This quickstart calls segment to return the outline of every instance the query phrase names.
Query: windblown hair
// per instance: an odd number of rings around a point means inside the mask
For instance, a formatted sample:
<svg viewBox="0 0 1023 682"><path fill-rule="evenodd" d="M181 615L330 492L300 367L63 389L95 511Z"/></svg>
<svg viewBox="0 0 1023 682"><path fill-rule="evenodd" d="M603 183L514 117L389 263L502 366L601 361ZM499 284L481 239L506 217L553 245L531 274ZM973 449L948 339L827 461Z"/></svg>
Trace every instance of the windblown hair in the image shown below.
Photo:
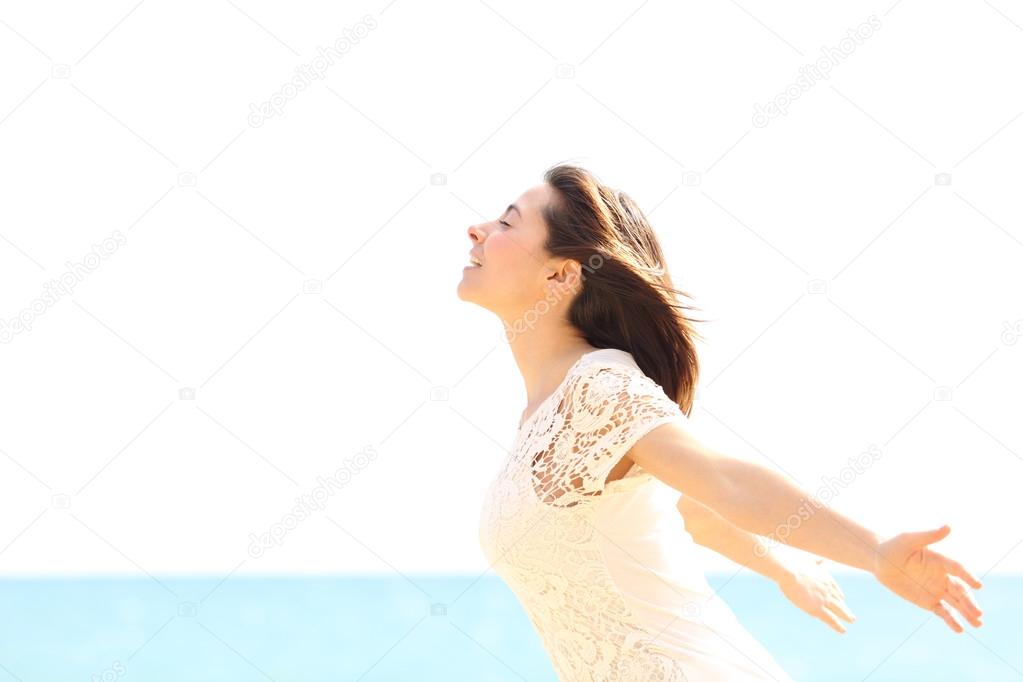
<svg viewBox="0 0 1023 682"><path fill-rule="evenodd" d="M685 291L674 288L660 245L650 224L634 200L622 191L605 186L590 171L574 165L558 164L545 171L544 181L554 188L555 199L542 212L549 234L544 248L552 255L577 260L583 267L582 288L569 310L568 320L579 330L590 345L599 348L617 348L631 353L640 368L677 402L687 417L691 414L700 370L694 339L703 338L693 327L694 320L685 315L685 311L700 309L680 302L679 295L690 298Z"/></svg>

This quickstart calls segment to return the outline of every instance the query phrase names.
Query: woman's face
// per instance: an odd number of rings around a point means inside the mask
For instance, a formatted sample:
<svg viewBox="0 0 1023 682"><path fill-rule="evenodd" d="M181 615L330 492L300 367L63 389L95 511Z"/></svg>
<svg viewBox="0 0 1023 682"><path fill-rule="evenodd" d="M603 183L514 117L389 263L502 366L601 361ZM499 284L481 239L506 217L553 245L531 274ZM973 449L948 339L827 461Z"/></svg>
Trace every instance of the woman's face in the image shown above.
<svg viewBox="0 0 1023 682"><path fill-rule="evenodd" d="M547 229L541 212L553 195L553 189L545 182L526 191L494 220L470 226L467 231L472 245L469 254L481 262L482 266L470 266L465 268L457 289L458 298L477 304L502 316L515 316L521 314L544 298L551 284L557 284L567 259L552 259L543 246L547 237Z"/></svg>

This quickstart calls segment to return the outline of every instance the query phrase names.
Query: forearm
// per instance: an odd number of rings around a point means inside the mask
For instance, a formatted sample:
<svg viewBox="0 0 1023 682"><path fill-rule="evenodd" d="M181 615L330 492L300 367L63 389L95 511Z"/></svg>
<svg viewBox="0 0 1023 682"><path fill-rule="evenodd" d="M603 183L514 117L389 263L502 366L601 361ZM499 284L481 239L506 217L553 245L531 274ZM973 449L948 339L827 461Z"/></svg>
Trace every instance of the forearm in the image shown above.
<svg viewBox="0 0 1023 682"><path fill-rule="evenodd" d="M877 534L824 505L811 494L783 475L760 464L726 455L702 443L683 425L674 422L656 427L634 444L630 452L633 460L669 486L709 507L733 524L745 530L872 573L875 569L881 539Z"/></svg>
<svg viewBox="0 0 1023 682"><path fill-rule="evenodd" d="M731 458L724 461L720 469L724 480L722 493L713 507L718 513L733 524L774 541L785 543L850 566L873 572L881 537L853 520L826 506L783 474L754 462Z"/></svg>
<svg viewBox="0 0 1023 682"><path fill-rule="evenodd" d="M711 509L688 496L682 494L676 506L684 521L686 529L696 543L708 548L776 582L780 582L792 574L790 567L780 559L763 538L738 527Z"/></svg>

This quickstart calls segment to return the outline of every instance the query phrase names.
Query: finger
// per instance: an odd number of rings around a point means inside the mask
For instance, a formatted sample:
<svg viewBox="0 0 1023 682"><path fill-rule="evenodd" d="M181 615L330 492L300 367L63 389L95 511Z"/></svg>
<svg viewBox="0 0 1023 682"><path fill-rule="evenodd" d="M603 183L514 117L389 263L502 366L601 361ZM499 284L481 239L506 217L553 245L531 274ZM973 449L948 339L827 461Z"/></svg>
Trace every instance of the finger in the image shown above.
<svg viewBox="0 0 1023 682"><path fill-rule="evenodd" d="M904 533L905 538L914 546L921 546L934 543L946 537L950 531L950 528L947 524L937 529L926 531Z"/></svg>
<svg viewBox="0 0 1023 682"><path fill-rule="evenodd" d="M855 621L855 617L844 602L840 600L836 600L827 604L828 609L838 614L851 623Z"/></svg>
<svg viewBox="0 0 1023 682"><path fill-rule="evenodd" d="M846 632L846 628L841 624L833 613L826 608L821 608L819 618L827 624L838 633L843 634Z"/></svg>
<svg viewBox="0 0 1023 682"><path fill-rule="evenodd" d="M947 607L943 603L939 601L932 609L933 612L942 618L951 629L957 633L962 633L964 630L961 625L954 618Z"/></svg>
<svg viewBox="0 0 1023 682"><path fill-rule="evenodd" d="M975 627L981 626L980 617L982 614L979 607L968 592L966 588L958 578L951 578L946 600L959 611L968 622Z"/></svg>
<svg viewBox="0 0 1023 682"><path fill-rule="evenodd" d="M967 604L959 597L950 593L945 599L955 610L959 612L964 619L974 627L980 627L981 623L979 619L979 615Z"/></svg>
<svg viewBox="0 0 1023 682"><path fill-rule="evenodd" d="M975 610L978 616L983 614L972 593L960 577L950 576L949 581L949 588L952 593L958 596L971 606L971 608Z"/></svg>
<svg viewBox="0 0 1023 682"><path fill-rule="evenodd" d="M975 589L980 589L982 586L981 582L962 566L959 562L949 559L950 572L966 581L969 585Z"/></svg>
<svg viewBox="0 0 1023 682"><path fill-rule="evenodd" d="M949 591L943 596L943 600L950 606L960 613L962 617L976 627L978 616L975 611L961 596Z"/></svg>

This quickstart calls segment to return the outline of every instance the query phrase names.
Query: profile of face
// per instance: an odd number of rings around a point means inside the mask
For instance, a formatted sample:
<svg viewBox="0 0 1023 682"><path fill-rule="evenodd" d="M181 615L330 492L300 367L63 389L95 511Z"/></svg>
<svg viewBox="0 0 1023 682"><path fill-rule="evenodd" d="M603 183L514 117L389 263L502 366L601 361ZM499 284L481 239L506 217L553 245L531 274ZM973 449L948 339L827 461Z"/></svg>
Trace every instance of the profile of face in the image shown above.
<svg viewBox="0 0 1023 682"><path fill-rule="evenodd" d="M581 266L574 260L554 257L544 248L548 230L541 210L552 200L554 190L549 184L543 183L527 190L496 219L470 226L468 232L472 247L468 255L483 264L466 266L456 292L460 299L477 304L502 316L516 316L534 306L552 291L571 292L573 285L579 281Z"/></svg>

